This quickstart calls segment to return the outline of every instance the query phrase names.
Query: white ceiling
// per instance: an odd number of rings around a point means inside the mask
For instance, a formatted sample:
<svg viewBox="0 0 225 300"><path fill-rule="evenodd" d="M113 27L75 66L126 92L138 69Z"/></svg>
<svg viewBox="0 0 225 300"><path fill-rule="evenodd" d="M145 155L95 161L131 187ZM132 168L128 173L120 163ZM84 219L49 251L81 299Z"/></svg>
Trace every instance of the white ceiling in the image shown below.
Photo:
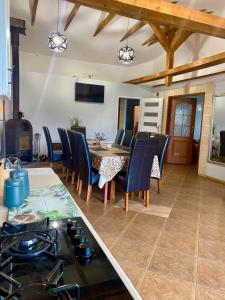
<svg viewBox="0 0 225 300"><path fill-rule="evenodd" d="M127 18L119 16L115 17L107 27L95 37L92 37L97 25L105 15L103 12L83 7L81 7L77 15L70 25L68 29L65 33L68 39L68 50L59 55L63 57L94 62L99 62L107 64L120 65L117 58L118 49L125 45L125 41L120 43L120 40L127 30ZM57 0L39 0L36 17L35 26L30 26L30 15L29 0L11 0L11 16L26 20L26 36L21 36L20 44L21 50L34 53L48 55L52 54L48 48L47 39L49 33L56 30L57 14ZM129 41L129 45L135 49L136 53L136 58L134 64L136 65L154 60L160 56L164 51L159 44L149 47L140 45L152 34L151 27L147 25L130 37ZM221 16L225 16L225 4L224 0L179 0L179 4L197 9L204 9L213 10L215 15ZM65 1L60 1L60 15L61 31L63 31L65 20L74 5ZM129 26L131 27L137 21L132 19Z"/></svg>

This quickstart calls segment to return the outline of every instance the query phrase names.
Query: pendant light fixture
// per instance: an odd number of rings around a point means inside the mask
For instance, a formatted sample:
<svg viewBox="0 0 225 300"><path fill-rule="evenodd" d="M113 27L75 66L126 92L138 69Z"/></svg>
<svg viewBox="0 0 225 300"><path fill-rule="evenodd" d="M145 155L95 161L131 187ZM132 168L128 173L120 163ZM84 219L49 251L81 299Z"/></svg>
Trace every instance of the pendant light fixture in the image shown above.
<svg viewBox="0 0 225 300"><path fill-rule="evenodd" d="M57 26L57 31L49 34L48 39L48 45L50 49L51 50L55 52L60 53L64 52L67 48L67 44L68 42L66 36L59 32L58 28L59 18L59 0L58 1L58 9Z"/></svg>
<svg viewBox="0 0 225 300"><path fill-rule="evenodd" d="M118 58L121 63L126 64L130 64L134 61L136 54L133 48L129 47L128 44L128 40L127 38L127 42L126 46L122 47L118 52ZM129 28L129 17L128 19L127 32Z"/></svg>

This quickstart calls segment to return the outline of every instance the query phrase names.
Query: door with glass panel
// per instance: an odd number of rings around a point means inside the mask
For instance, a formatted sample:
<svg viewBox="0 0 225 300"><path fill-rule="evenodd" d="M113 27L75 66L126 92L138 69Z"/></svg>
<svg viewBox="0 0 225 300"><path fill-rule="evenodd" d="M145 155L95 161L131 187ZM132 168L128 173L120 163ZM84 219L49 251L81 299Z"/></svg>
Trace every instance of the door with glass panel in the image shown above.
<svg viewBox="0 0 225 300"><path fill-rule="evenodd" d="M196 99L192 98L189 99L185 98L174 98L171 99L168 117L169 117L168 124L168 129L170 137L171 137L168 151L168 155L167 159L168 163L187 164L191 164L192 160L193 138L195 121L196 103Z"/></svg>

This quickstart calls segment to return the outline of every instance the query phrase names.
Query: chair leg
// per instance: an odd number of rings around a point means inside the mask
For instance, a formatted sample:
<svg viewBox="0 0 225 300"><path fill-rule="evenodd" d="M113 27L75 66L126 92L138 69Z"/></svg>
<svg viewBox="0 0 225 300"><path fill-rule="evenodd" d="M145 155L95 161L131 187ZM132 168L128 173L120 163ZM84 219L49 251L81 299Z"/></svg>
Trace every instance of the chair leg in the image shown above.
<svg viewBox="0 0 225 300"><path fill-rule="evenodd" d="M128 206L129 194L127 191L125 194L125 199L124 208L127 213L128 210Z"/></svg>
<svg viewBox="0 0 225 300"><path fill-rule="evenodd" d="M54 167L53 166L53 163L50 163L50 168Z"/></svg>
<svg viewBox="0 0 225 300"><path fill-rule="evenodd" d="M82 180L79 180L79 186L78 195L81 195L82 189Z"/></svg>
<svg viewBox="0 0 225 300"><path fill-rule="evenodd" d="M114 200L115 198L115 180L112 180L110 183L110 200Z"/></svg>
<svg viewBox="0 0 225 300"><path fill-rule="evenodd" d="M87 194L86 201L88 202L89 201L92 190L92 185L88 185L87 190Z"/></svg>
<svg viewBox="0 0 225 300"><path fill-rule="evenodd" d="M158 183L158 193L160 193L160 186L159 179L157 179Z"/></svg>
<svg viewBox="0 0 225 300"><path fill-rule="evenodd" d="M71 183L73 186L75 177L75 172L73 170L72 175Z"/></svg>
<svg viewBox="0 0 225 300"><path fill-rule="evenodd" d="M106 182L104 186L104 204L106 205L107 204L108 196L108 182Z"/></svg>
<svg viewBox="0 0 225 300"><path fill-rule="evenodd" d="M66 175L66 181L68 181L69 173L69 168L67 168Z"/></svg>
<svg viewBox="0 0 225 300"><path fill-rule="evenodd" d="M80 179L78 175L77 182L77 193L79 191Z"/></svg>
<svg viewBox="0 0 225 300"><path fill-rule="evenodd" d="M146 190L148 191L145 191L145 206L148 207L149 207L150 201L150 190Z"/></svg>
<svg viewBox="0 0 225 300"><path fill-rule="evenodd" d="M66 170L65 166L64 168L63 166L62 172L63 176L65 174Z"/></svg>
<svg viewBox="0 0 225 300"><path fill-rule="evenodd" d="M131 192L131 198L133 198L135 193L133 192Z"/></svg>
<svg viewBox="0 0 225 300"><path fill-rule="evenodd" d="M138 196L140 198L144 199L144 192L143 191L139 191Z"/></svg>

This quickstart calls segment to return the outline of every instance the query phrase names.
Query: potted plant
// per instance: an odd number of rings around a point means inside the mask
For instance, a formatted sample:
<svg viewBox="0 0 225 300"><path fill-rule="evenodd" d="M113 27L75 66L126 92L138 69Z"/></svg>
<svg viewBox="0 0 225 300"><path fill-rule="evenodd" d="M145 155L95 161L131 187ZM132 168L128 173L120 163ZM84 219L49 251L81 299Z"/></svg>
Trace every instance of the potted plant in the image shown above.
<svg viewBox="0 0 225 300"><path fill-rule="evenodd" d="M73 117L71 120L71 130L75 130L79 132L81 132L85 134L86 134L86 127L82 126L81 125L82 121L77 117Z"/></svg>

